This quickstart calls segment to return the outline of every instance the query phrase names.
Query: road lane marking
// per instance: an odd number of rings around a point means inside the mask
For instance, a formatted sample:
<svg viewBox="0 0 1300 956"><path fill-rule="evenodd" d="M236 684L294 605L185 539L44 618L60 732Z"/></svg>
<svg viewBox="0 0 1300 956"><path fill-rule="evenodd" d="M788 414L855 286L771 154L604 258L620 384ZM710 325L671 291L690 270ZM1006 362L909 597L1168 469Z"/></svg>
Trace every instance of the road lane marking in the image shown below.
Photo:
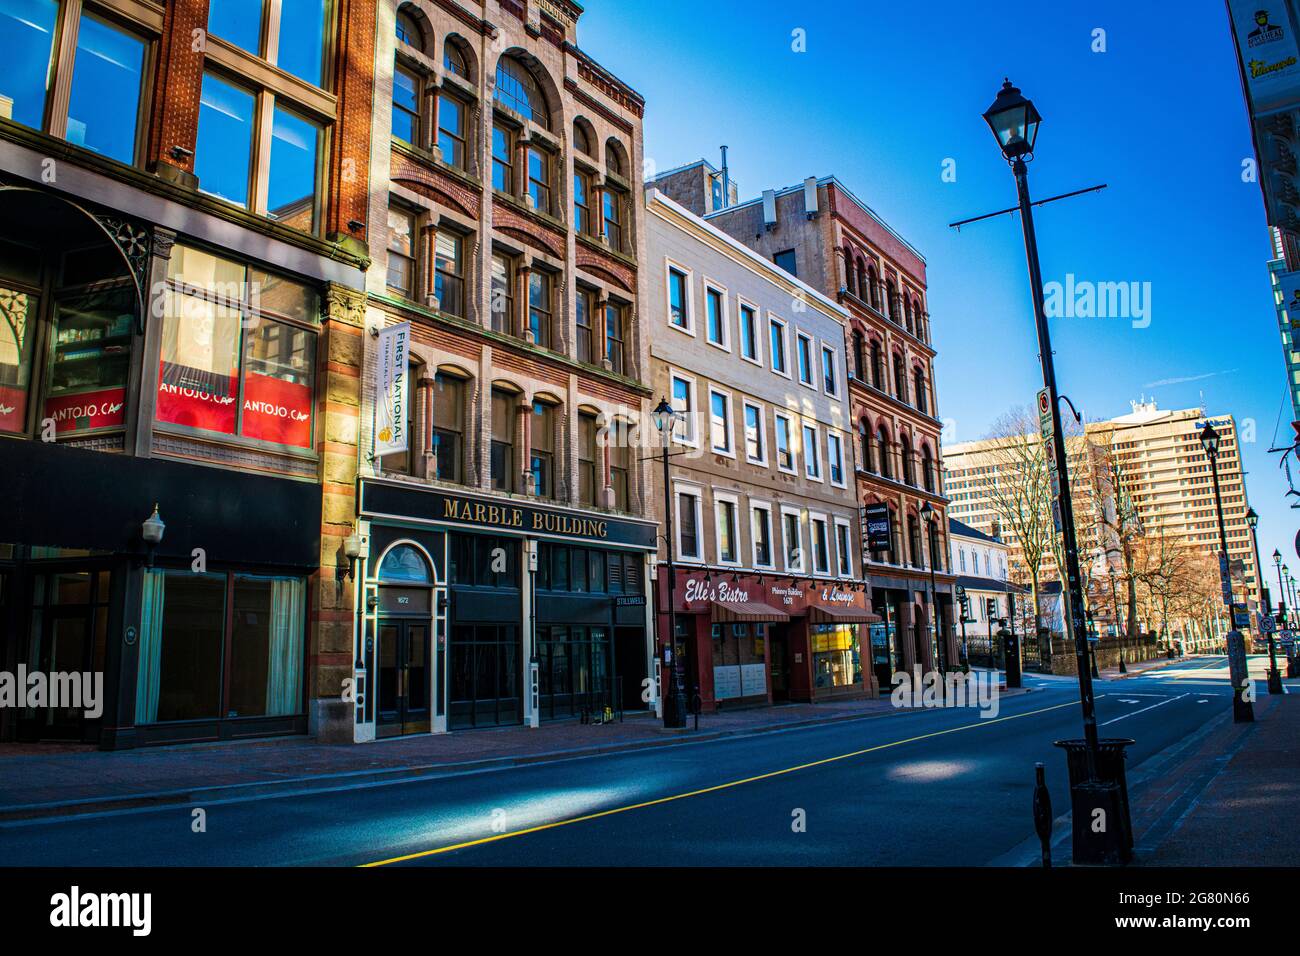
<svg viewBox="0 0 1300 956"><path fill-rule="evenodd" d="M1074 700L1027 712L995 718L873 746L859 750L712 786L574 817L422 851L359 865L364 868L377 867L436 855L623 813L733 788L915 742L971 729L990 726L1002 722L1040 714L1066 707L1079 706L1079 702ZM1095 700L1108 695L1098 695Z"/></svg>
<svg viewBox="0 0 1300 956"><path fill-rule="evenodd" d="M1133 711L1103 723L1098 726L1106 726L1135 715L1140 714L1164 705L1184 698L1191 695L1187 694L1176 696L1141 709Z"/></svg>

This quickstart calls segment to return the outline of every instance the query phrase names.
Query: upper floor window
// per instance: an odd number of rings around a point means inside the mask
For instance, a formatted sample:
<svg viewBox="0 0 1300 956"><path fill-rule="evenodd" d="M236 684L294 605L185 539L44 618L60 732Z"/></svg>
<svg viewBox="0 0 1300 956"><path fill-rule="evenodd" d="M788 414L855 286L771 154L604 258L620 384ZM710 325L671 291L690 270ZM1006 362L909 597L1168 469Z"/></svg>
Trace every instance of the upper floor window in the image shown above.
<svg viewBox="0 0 1300 956"><path fill-rule="evenodd" d="M549 273L535 269L529 273L529 319L528 330L533 343L548 349L552 347L553 278Z"/></svg>
<svg viewBox="0 0 1300 956"><path fill-rule="evenodd" d="M417 146L421 143L420 126L420 92L422 85L419 77L415 72L400 66L395 66L392 101L392 135L405 142Z"/></svg>
<svg viewBox="0 0 1300 956"><path fill-rule="evenodd" d="M770 319L770 350L772 370L788 377L785 346L786 344L785 325L776 319Z"/></svg>
<svg viewBox="0 0 1300 956"><path fill-rule="evenodd" d="M725 323L726 319L723 294L719 290L706 286L706 309L707 339L712 344L723 346L727 346L727 340Z"/></svg>
<svg viewBox="0 0 1300 956"><path fill-rule="evenodd" d="M577 233L591 235L593 223L590 205L591 175L575 163L573 185L573 202L574 206L573 221L574 228Z"/></svg>
<svg viewBox="0 0 1300 956"><path fill-rule="evenodd" d="M614 509L625 512L630 511L631 471L630 464L633 442L631 422L621 419L616 419L607 431L606 440L610 466L610 482L614 492Z"/></svg>
<svg viewBox="0 0 1300 956"><path fill-rule="evenodd" d="M690 330L689 288L687 275L680 270L670 267L668 273L670 322L679 328Z"/></svg>
<svg viewBox="0 0 1300 956"><path fill-rule="evenodd" d="M435 245L435 295L438 301L438 310L459 317L465 317L464 276L464 238L458 234L444 229L437 233Z"/></svg>
<svg viewBox="0 0 1300 956"><path fill-rule="evenodd" d="M455 40L449 38L444 42L443 55L443 66L446 71L463 78L469 79L469 71L465 55L463 51Z"/></svg>
<svg viewBox="0 0 1300 956"><path fill-rule="evenodd" d="M505 390L493 388L491 394L491 418L490 473L492 487L498 491L516 492L518 479L516 475L514 446L519 395Z"/></svg>
<svg viewBox="0 0 1300 956"><path fill-rule="evenodd" d="M390 205L388 211L388 260L386 281L389 288L405 298L412 298L416 280L415 215L399 206Z"/></svg>
<svg viewBox="0 0 1300 956"><path fill-rule="evenodd" d="M835 354L833 349L823 346L822 352L823 389L827 395L833 396L837 395L837 383L835 363Z"/></svg>
<svg viewBox="0 0 1300 956"><path fill-rule="evenodd" d="M797 363L799 379L801 383L809 386L813 385L813 378L811 352L811 338L802 333L797 333Z"/></svg>
<svg viewBox="0 0 1300 956"><path fill-rule="evenodd" d="M468 156L467 146L468 138L467 117L468 107L459 97L440 90L438 98L438 144L440 156L443 162L460 169L466 169Z"/></svg>
<svg viewBox="0 0 1300 956"><path fill-rule="evenodd" d="M595 312L595 292L579 287L576 293L575 303L576 347L576 358L582 362L589 363L593 362L593 319Z"/></svg>
<svg viewBox="0 0 1300 956"><path fill-rule="evenodd" d="M742 357L752 361L758 362L758 339L757 318L755 310L751 307L742 303L739 310L739 322L740 348Z"/></svg>
<svg viewBox="0 0 1300 956"><path fill-rule="evenodd" d="M5 65L0 77L0 116L63 138L76 145L127 164L135 163L139 149L142 105L149 44L143 36L85 8L75 22L62 24L62 29L76 36L71 55L61 59L55 40L60 33L58 0L8 0L0 5L0 61ZM66 84L70 94L66 106L50 98L51 91ZM66 35L61 49L69 49Z"/></svg>
<svg viewBox="0 0 1300 956"><path fill-rule="evenodd" d="M596 415L586 412L580 412L578 419L578 466L579 502L585 505L592 506L597 505L598 446L597 439L599 429Z"/></svg>
<svg viewBox="0 0 1300 956"><path fill-rule="evenodd" d="M264 59L286 72L315 86L324 86L327 63L326 51L327 23L330 11L330 0L209 0L208 32Z"/></svg>
<svg viewBox="0 0 1300 956"><path fill-rule="evenodd" d="M514 280L514 271L512 262L508 257L500 253L494 253L491 262L491 287L490 310L492 318L492 330L509 335L513 333L514 297L512 292Z"/></svg>
<svg viewBox="0 0 1300 956"><path fill-rule="evenodd" d="M914 395L916 408L924 413L928 413L928 405L926 393L924 371L918 367L914 371Z"/></svg>
<svg viewBox="0 0 1300 956"><path fill-rule="evenodd" d="M514 135L508 128L500 123L495 123L492 132L492 185L495 190L509 194L513 194L514 178Z"/></svg>
<svg viewBox="0 0 1300 956"><path fill-rule="evenodd" d="M441 480L457 483L465 483L464 457L465 453L466 383L462 378L439 371L434 378L433 450L436 462L436 477Z"/></svg>
<svg viewBox="0 0 1300 956"><path fill-rule="evenodd" d="M555 405L538 400L534 402L532 410L530 469L533 477L533 493L539 497L552 499L556 497L555 452Z"/></svg>
<svg viewBox="0 0 1300 956"><path fill-rule="evenodd" d="M533 208L545 213L551 213L551 158L548 152L535 146L531 146L527 148L528 180L528 197Z"/></svg>
<svg viewBox="0 0 1300 956"><path fill-rule="evenodd" d="M549 130L549 112L545 98L537 81L528 68L518 59L508 55L501 57L497 65L494 97L497 102Z"/></svg>
<svg viewBox="0 0 1300 956"><path fill-rule="evenodd" d="M605 358L610 364L611 371L621 375L626 372L625 349L625 307L611 301L605 308Z"/></svg>
<svg viewBox="0 0 1300 956"><path fill-rule="evenodd" d="M775 253L773 259L774 263L792 276L797 276L797 269L796 254L794 249L789 249Z"/></svg>
<svg viewBox="0 0 1300 956"><path fill-rule="evenodd" d="M423 49L425 45L423 31L415 17L407 6L399 9L396 16L395 31L396 38L401 42L418 49Z"/></svg>
<svg viewBox="0 0 1300 956"><path fill-rule="evenodd" d="M603 192L603 215L604 235L610 247L617 251L624 251L623 206L623 194L618 190L607 185Z"/></svg>
<svg viewBox="0 0 1300 956"><path fill-rule="evenodd" d="M579 122L575 122L573 129L573 146L579 152L589 157L593 156L591 139L585 127Z"/></svg>

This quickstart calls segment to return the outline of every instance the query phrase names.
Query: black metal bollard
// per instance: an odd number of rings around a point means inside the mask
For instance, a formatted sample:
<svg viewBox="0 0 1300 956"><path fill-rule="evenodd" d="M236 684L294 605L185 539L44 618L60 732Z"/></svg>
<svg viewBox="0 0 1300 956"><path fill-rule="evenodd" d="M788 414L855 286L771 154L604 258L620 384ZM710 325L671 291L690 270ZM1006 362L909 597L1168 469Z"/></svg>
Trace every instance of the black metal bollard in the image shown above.
<svg viewBox="0 0 1300 956"><path fill-rule="evenodd" d="M1044 763L1038 762L1035 767L1036 775L1036 784L1033 796L1033 813L1035 828L1040 840L1042 857L1042 867L1051 868L1051 839L1053 818L1050 793L1045 783Z"/></svg>

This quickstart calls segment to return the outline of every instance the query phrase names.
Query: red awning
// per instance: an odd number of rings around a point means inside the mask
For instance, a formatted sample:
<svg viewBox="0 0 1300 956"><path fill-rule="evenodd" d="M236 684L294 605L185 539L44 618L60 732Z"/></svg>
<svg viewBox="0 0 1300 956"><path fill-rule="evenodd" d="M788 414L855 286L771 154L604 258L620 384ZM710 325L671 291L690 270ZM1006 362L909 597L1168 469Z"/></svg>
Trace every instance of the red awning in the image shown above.
<svg viewBox="0 0 1300 956"><path fill-rule="evenodd" d="M864 608L850 606L820 605L814 605L809 608L809 620L814 623L836 624L855 623L876 623L881 621L881 617Z"/></svg>
<svg viewBox="0 0 1300 956"><path fill-rule="evenodd" d="M734 602L713 601L712 606L712 618L713 622L758 623L775 623L786 622L790 619L787 613L769 605L757 601Z"/></svg>

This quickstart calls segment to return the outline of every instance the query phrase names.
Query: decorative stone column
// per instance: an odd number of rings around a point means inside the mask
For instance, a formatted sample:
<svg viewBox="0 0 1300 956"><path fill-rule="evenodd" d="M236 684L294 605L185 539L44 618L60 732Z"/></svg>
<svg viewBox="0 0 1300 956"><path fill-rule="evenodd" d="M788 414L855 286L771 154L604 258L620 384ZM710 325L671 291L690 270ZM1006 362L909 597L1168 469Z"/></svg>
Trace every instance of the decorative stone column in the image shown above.
<svg viewBox="0 0 1300 956"><path fill-rule="evenodd" d="M529 317L530 311L530 279L532 268L530 264L526 263L517 268L516 316L507 317L514 327L513 334L524 341L534 344L530 329Z"/></svg>
<svg viewBox="0 0 1300 956"><path fill-rule="evenodd" d="M422 280L424 301L426 306L436 311L441 309L441 303L436 292L437 265L436 260L437 248L436 244L437 236L437 222L430 221L422 228L420 242L423 248L423 273Z"/></svg>
<svg viewBox="0 0 1300 956"><path fill-rule="evenodd" d="M605 441L599 443L599 461L601 488L601 495L600 500L603 508L610 509L614 508L614 490L612 484L611 459L610 446L611 436L614 432L611 422L606 415L602 414L597 417L597 429L605 432Z"/></svg>
<svg viewBox="0 0 1300 956"><path fill-rule="evenodd" d="M422 477L432 478L437 476L437 458L434 423L435 380L427 374L418 380L417 387L423 418L420 444L422 452L422 467L420 471Z"/></svg>
<svg viewBox="0 0 1300 956"><path fill-rule="evenodd" d="M602 289L596 300L596 315L592 319L593 348L595 355L600 355L599 364L607 371L612 371L612 364L608 357L606 344L607 328L607 319L606 312L610 301L607 293Z"/></svg>
<svg viewBox="0 0 1300 956"><path fill-rule="evenodd" d="M520 460L517 464L521 474L521 487L524 494L531 496L535 495L534 478L531 467L532 408L525 395L521 394L517 409L519 420L516 429L516 434L519 440Z"/></svg>
<svg viewBox="0 0 1300 956"><path fill-rule="evenodd" d="M309 593L314 596L310 610L311 635L308 650L310 727L322 741L352 741L354 703L341 698L345 680L353 675L355 609L351 581L337 579L343 540L353 532L357 516L355 494L359 457L359 430L364 342L365 296L358 290L332 283L327 286L322 313L322 346L318 351L317 449L322 461L322 501L320 567L313 577Z"/></svg>

